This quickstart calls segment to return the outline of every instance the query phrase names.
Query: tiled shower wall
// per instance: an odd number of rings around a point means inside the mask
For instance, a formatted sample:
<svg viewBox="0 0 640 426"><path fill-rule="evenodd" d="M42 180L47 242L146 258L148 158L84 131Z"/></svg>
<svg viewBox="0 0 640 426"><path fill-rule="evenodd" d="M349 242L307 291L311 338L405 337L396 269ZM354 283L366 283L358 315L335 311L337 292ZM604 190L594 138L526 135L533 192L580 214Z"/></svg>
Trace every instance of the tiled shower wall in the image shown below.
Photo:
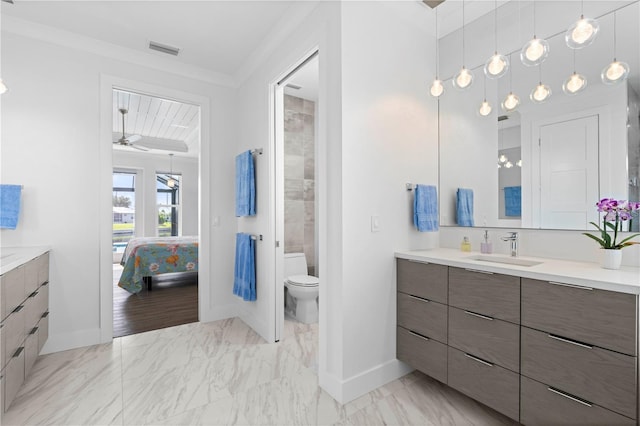
<svg viewBox="0 0 640 426"><path fill-rule="evenodd" d="M314 153L315 135L314 124L315 102L288 95L284 96L284 164L285 186L285 225L284 229L285 245L285 253L305 252L309 273L315 276L315 208Z"/></svg>

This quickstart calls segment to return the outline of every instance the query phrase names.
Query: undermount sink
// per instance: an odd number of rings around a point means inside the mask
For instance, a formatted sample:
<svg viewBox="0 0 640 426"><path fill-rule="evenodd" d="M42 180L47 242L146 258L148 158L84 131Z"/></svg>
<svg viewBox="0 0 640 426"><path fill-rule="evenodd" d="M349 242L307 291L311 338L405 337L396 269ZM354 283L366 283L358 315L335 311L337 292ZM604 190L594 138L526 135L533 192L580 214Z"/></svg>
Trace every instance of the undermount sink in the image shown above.
<svg viewBox="0 0 640 426"><path fill-rule="evenodd" d="M474 260L486 262L498 263L529 267L539 265L544 262L522 259L515 257L497 257L485 255L477 255L469 257L469 259Z"/></svg>

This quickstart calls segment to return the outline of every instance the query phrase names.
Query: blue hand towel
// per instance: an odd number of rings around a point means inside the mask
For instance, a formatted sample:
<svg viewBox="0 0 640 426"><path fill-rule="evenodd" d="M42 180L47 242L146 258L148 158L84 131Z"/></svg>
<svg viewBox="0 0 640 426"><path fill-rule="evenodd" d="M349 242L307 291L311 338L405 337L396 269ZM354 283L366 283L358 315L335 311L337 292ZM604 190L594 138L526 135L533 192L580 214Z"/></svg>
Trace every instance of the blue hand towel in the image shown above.
<svg viewBox="0 0 640 426"><path fill-rule="evenodd" d="M420 232L433 231L437 231L439 228L438 215L438 209L437 190L435 186L418 184L415 189L414 202L414 224Z"/></svg>
<svg viewBox="0 0 640 426"><path fill-rule="evenodd" d="M511 187L504 187L505 205L505 216L517 217L521 217L521 186L515 186Z"/></svg>
<svg viewBox="0 0 640 426"><path fill-rule="evenodd" d="M255 242L249 234L239 233L236 236L235 270L234 279L233 294L243 298L246 301L256 301L256 279L255 256Z"/></svg>
<svg viewBox="0 0 640 426"><path fill-rule="evenodd" d="M474 219L473 196L473 189L458 188L457 192L456 201L456 218L458 226L473 227L474 225Z"/></svg>
<svg viewBox="0 0 640 426"><path fill-rule="evenodd" d="M255 203L256 199L255 192L255 176L253 158L250 150L236 156L236 217L256 215Z"/></svg>
<svg viewBox="0 0 640 426"><path fill-rule="evenodd" d="M21 193L22 187L19 185L14 185L0 184L0 228L11 229L16 229L21 206Z"/></svg>

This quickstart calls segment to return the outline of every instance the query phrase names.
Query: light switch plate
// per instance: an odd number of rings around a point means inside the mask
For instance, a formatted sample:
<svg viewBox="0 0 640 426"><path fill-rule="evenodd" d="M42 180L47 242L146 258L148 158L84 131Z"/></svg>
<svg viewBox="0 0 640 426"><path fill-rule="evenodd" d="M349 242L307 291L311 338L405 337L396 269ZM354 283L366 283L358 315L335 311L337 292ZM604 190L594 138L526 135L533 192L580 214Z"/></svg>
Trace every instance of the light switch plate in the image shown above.
<svg viewBox="0 0 640 426"><path fill-rule="evenodd" d="M372 215L374 216L371 216L371 232L379 232L380 230L380 217L376 215Z"/></svg>

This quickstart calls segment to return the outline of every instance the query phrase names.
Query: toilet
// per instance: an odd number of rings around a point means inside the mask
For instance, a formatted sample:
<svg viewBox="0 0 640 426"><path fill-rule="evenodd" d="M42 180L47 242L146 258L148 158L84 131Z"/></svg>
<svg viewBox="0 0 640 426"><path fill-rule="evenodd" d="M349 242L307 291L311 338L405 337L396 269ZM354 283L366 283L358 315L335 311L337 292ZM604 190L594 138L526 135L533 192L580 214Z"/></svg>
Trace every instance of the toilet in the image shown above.
<svg viewBox="0 0 640 426"><path fill-rule="evenodd" d="M308 275L306 258L304 253L288 253L284 255L284 266L285 278L284 283L288 292L288 296L285 301L285 309L300 322L307 324L318 323L318 304L317 300L319 292L319 278Z"/></svg>

